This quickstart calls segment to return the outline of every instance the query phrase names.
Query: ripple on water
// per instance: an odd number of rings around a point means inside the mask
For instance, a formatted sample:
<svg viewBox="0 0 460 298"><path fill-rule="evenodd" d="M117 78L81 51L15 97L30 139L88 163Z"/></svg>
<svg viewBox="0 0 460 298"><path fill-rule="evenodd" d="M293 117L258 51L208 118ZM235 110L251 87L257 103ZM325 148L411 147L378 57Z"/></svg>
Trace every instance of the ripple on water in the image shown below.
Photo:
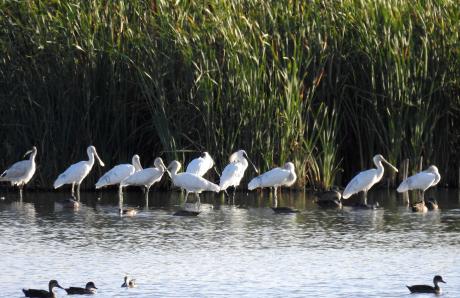
<svg viewBox="0 0 460 298"><path fill-rule="evenodd" d="M145 207L140 194L130 192L124 200L127 205L141 208L137 217L119 217L116 193L106 193L101 201L93 194L83 194L81 208L75 211L64 209L57 201L63 198L62 194L26 193L24 201L20 203L13 195L0 202L0 247L3 271L0 285L7 297L21 297L21 287L34 287L45 288L49 279L57 278L63 286L82 285L92 279L99 288L98 297L212 297L220 296L231 297L400 297L408 294L405 284L430 283L433 274L442 274L448 282L445 286L445 297L460 297L460 281L458 248L460 243L460 210L457 196L446 192L439 195L442 210L425 214L414 213L386 192L372 192L373 198L381 203L385 209L375 211L355 210L346 207L342 210L324 210L317 207L302 193L284 194L286 201L280 200L280 204L293 204L302 211L298 214L276 215L270 208L270 201L255 195L236 194L236 207L214 203L211 195L203 199L203 212L196 218L171 216L180 201L179 193L153 193L150 197L150 208ZM126 272L138 280L139 288L121 290L120 285Z"/></svg>

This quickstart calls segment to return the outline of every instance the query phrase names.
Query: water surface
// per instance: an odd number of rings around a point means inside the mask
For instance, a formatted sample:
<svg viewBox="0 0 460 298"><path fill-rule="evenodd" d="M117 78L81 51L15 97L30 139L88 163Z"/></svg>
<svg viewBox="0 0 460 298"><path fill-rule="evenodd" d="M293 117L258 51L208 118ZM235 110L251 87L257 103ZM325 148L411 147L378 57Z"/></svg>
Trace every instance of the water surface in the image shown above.
<svg viewBox="0 0 460 298"><path fill-rule="evenodd" d="M445 297L460 297L460 213L459 192L440 190L426 194L437 198L442 210L421 214L412 213L394 192L373 191L368 195L385 207L376 211L345 209L341 210L326 210L318 208L312 201L312 196L301 192L285 192L279 205L296 206L302 213L276 216L270 208L272 201L267 193L237 193L235 204L228 204L223 197L211 194L202 198L202 213L196 218L175 217L171 214L178 209L183 195L177 192L151 192L147 207L142 194L134 192L125 194L124 205L139 207L140 213L134 218L118 216L117 192L81 193L82 207L76 211L64 209L59 201L67 196L66 192L48 193L25 192L21 202L15 192L1 193L0 208L0 245L2 276L0 283L3 297L22 297L21 287L46 288L49 279L57 279L63 287L82 286L88 281L93 280L99 289L96 297L380 297L411 297L404 284L430 283L435 274L441 274L447 282L443 287ZM120 289L125 272L136 278L139 285L136 289ZM66 296L65 292L58 290L58 297Z"/></svg>

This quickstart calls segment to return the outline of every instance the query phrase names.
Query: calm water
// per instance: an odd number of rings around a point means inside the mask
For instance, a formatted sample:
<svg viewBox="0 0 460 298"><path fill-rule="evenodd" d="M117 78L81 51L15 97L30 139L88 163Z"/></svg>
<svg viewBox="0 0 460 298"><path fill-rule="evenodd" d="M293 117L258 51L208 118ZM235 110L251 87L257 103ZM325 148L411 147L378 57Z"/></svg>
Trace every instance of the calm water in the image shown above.
<svg viewBox="0 0 460 298"><path fill-rule="evenodd" d="M202 213L196 218L175 217L171 215L178 207L182 195L178 193L151 193L148 208L140 192L125 194L124 205L140 207L141 212L134 218L120 217L117 213L118 204L116 192L82 193L82 207L77 211L64 210L58 201L66 197L66 193L38 193L26 192L21 203L16 193L1 193L0 210L1 297L22 297L21 287L47 288L49 279L56 279L64 286L82 286L89 280L94 281L99 289L97 297L346 297L411 297L404 284L430 283L435 274L441 274L448 283L443 287L445 297L460 297L460 205L458 191L442 191L427 194L437 198L442 210L425 214L413 214L393 192L372 191L370 197L380 202L384 209L376 211L340 210L323 210L316 207L311 197L302 193L283 193L283 199L279 205L290 205L301 209L302 213L291 215L275 215L269 207L271 203L268 195L238 193L235 205L229 205L219 196L206 196L202 201ZM120 289L125 272L136 278L139 285L136 289ZM58 297L65 296L65 292L58 290Z"/></svg>

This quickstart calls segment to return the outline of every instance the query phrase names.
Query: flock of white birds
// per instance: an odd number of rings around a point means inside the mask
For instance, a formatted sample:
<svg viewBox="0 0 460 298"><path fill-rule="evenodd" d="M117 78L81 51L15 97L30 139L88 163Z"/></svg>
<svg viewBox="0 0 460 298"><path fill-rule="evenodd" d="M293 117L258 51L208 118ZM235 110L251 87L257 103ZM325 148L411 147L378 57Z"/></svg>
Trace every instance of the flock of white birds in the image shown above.
<svg viewBox="0 0 460 298"><path fill-rule="evenodd" d="M186 201L189 194L194 193L199 199L199 193L206 191L220 192L225 191L230 187L238 188L250 161L257 174L257 168L250 160L245 150L239 150L230 155L229 164L224 168L218 185L202 177L215 165L212 158L207 151L202 156L191 161L187 166L185 172L178 173L181 167L180 161L173 160L167 168L160 157L156 158L154 162L154 167L144 169L141 164L139 155L134 155L131 164L121 164L114 167L99 178L96 184L96 189L111 185L118 185L120 194L125 186L142 186L148 191L153 184L161 180L164 173L168 173L174 185L186 191ZM366 204L367 191L375 184L382 179L384 172L383 162L396 172L397 168L390 164L382 155L378 154L373 159L376 168L360 172L350 181L341 195L345 199L360 192L364 192L364 203ZM67 184L71 185L72 196L76 185L78 193L82 182L91 170L96 159L101 167L105 167L94 146L89 146L87 150L88 160L78 162L69 166L65 171L58 176L54 183L55 189ZM291 187L297 179L293 162L288 162L282 167L277 167L250 180L248 186L249 190L266 187L273 188L276 199L277 188L284 186ZM36 170L35 159L37 155L37 149L35 146L23 156L29 155L29 159L20 161L15 163L0 175L0 181L7 181L18 186L21 192L23 188L32 178ZM409 177L402 182L397 189L398 192L406 192L410 190L421 190L423 194L429 188L435 185L440 181L441 177L436 166L432 165L426 170Z"/></svg>

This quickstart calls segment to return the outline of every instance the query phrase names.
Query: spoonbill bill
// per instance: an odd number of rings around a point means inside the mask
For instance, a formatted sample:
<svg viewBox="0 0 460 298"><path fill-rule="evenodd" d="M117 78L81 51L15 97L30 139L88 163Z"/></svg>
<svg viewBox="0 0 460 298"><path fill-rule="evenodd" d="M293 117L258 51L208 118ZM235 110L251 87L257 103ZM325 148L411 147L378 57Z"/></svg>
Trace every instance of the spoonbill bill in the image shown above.
<svg viewBox="0 0 460 298"><path fill-rule="evenodd" d="M254 178L249 182L248 187L249 191L259 187L261 188L268 187L274 187L275 199L277 199L277 188L282 186L286 186L288 187L292 186L295 182L297 178L294 165L292 162L286 162L283 167L278 167L264 173Z"/></svg>
<svg viewBox="0 0 460 298"><path fill-rule="evenodd" d="M181 165L178 161L174 160L169 164L168 168L172 181L174 185L183 189L186 191L185 201L184 204L186 204L189 193L194 193L198 199L198 204L200 201L199 194L204 191L210 191L219 192L221 188L217 185L195 174L189 173L188 172L178 173Z"/></svg>
<svg viewBox="0 0 460 298"><path fill-rule="evenodd" d="M12 186L16 185L20 188L20 193L22 196L22 190L25 184L29 182L33 176L36 170L35 158L37 154L37 149L34 145L31 150L27 151L24 155L24 157L30 154L29 159L16 162L10 167L6 170L0 175L0 181L9 181Z"/></svg>
<svg viewBox="0 0 460 298"><path fill-rule="evenodd" d="M437 185L441 178L437 166L432 165L427 169L407 178L398 186L397 191L400 193L405 192L411 190L421 190L422 192L421 202L418 203L412 206L412 210L415 212L426 212L428 208L426 207L425 202L424 195L426 190L431 187Z"/></svg>
<svg viewBox="0 0 460 298"><path fill-rule="evenodd" d="M154 167L143 169L136 172L122 181L120 185L123 187L130 185L140 186L144 186L147 195L152 185L157 182L160 181L163 175L166 170L166 166L164 165L163 160L158 156L154 161Z"/></svg>
<svg viewBox="0 0 460 298"><path fill-rule="evenodd" d="M373 161L377 168L363 171L358 174L349 182L344 191L342 195L343 199L347 199L354 194L361 192L364 192L363 200L362 202L363 206L367 206L367 192L373 185L381 180L383 176L384 172L384 168L382 162L386 164L396 172L398 172L398 169L392 165L382 156L382 155L378 154L373 157Z"/></svg>
<svg viewBox="0 0 460 298"><path fill-rule="evenodd" d="M98 189L105 186L119 184L119 193L121 196L123 186L121 182L136 172L142 170L142 167L140 163L140 158L137 154L132 157L132 164L121 164L114 167L103 175L104 176L100 177L95 186L97 190Z"/></svg>
<svg viewBox="0 0 460 298"><path fill-rule="evenodd" d="M54 188L56 189L60 187L65 184L72 184L72 197L74 194L74 186L77 185L77 192L79 193L81 183L91 170L94 164L95 158L97 159L101 167L104 167L105 165L98 155L94 146L89 146L87 149L87 154L90 160L86 161L81 161L70 166L62 173L58 177L54 183Z"/></svg>
<svg viewBox="0 0 460 298"><path fill-rule="evenodd" d="M236 188L240 183L248 166L248 162L247 157L249 159L245 150L240 150L235 152L231 155L229 159L229 163L224 169L220 178L219 188L224 191L229 187L234 187L235 191ZM253 166L256 173L259 173L257 169L253 163L249 160Z"/></svg>
<svg viewBox="0 0 460 298"><path fill-rule="evenodd" d="M194 174L201 177L205 175L207 171L213 167L214 166L214 162L208 152L204 152L202 156L198 158L194 159L188 164L186 169L186 173L189 173Z"/></svg>

